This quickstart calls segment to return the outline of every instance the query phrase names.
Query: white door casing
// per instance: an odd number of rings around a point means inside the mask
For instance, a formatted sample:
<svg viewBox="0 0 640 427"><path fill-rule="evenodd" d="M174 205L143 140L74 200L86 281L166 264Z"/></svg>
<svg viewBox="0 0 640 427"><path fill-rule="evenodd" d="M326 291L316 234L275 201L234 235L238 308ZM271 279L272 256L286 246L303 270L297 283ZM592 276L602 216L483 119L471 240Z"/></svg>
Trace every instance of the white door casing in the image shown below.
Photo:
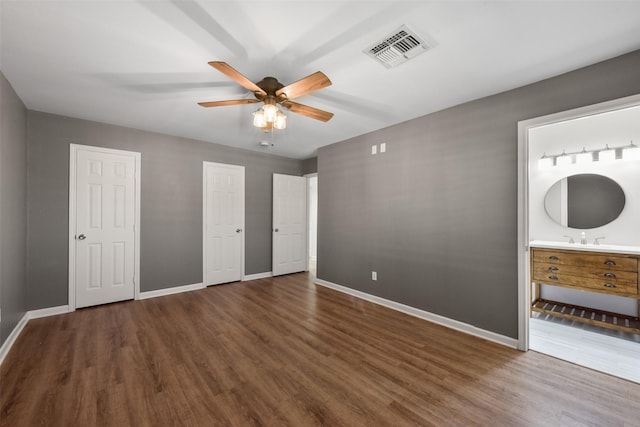
<svg viewBox="0 0 640 427"><path fill-rule="evenodd" d="M137 298L139 293L139 237L140 153L71 144L70 148L69 283L69 310L101 304Z"/></svg>
<svg viewBox="0 0 640 427"><path fill-rule="evenodd" d="M207 162L203 162L203 282L205 286L232 282L241 280L244 273L244 208L245 200L244 167L238 166Z"/></svg>
<svg viewBox="0 0 640 427"><path fill-rule="evenodd" d="M273 174L273 218L272 241L273 249L272 272L273 276L303 271L307 268L308 247L307 242L307 179L303 177L277 174Z"/></svg>
<svg viewBox="0 0 640 427"><path fill-rule="evenodd" d="M312 260L317 262L317 202L318 195L317 193L318 173L304 174L304 176L307 180L307 221L308 225L307 234L307 238L308 256L305 270L309 272L309 261Z"/></svg>

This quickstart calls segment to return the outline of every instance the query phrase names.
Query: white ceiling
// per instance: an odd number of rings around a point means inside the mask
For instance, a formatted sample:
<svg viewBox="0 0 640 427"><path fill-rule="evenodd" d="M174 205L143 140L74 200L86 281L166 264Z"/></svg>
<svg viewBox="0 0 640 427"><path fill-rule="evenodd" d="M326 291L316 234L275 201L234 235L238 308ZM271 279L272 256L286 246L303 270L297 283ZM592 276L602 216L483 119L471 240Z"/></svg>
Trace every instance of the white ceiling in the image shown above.
<svg viewBox="0 0 640 427"><path fill-rule="evenodd" d="M468 101L531 83L640 48L640 1L299 1L93 1L1 1L1 69L28 109L103 122L299 158L309 158L321 147ZM225 61L254 81L273 75L286 85L320 69L333 81L333 86L295 100L336 114L327 124L288 112L288 129L272 134L263 134L250 125L255 104L202 109L196 102L253 97L249 92L206 64L214 60ZM405 23L435 48L396 68L387 69L361 52ZM257 143L264 138L275 143L271 149L261 148Z"/></svg>

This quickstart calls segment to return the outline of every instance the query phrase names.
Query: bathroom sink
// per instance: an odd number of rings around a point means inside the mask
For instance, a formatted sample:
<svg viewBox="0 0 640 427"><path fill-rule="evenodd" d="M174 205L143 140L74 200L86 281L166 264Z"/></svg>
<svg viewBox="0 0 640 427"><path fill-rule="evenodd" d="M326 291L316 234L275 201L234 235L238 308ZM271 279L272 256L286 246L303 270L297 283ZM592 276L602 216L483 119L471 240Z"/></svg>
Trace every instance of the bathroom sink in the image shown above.
<svg viewBox="0 0 640 427"><path fill-rule="evenodd" d="M591 243L586 244L552 241L534 240L529 243L529 246L534 247L542 248L561 249L578 250L598 252L606 252L630 254L640 254L640 246L620 245L603 244L595 245Z"/></svg>

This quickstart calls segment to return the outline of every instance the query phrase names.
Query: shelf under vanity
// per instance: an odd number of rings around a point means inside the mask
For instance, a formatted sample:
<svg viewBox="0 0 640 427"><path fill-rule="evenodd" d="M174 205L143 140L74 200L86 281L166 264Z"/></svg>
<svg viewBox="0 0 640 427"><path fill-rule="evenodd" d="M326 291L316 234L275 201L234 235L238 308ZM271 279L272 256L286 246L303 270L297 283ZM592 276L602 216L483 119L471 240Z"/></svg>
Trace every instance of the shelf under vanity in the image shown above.
<svg viewBox="0 0 640 427"><path fill-rule="evenodd" d="M636 317L539 298L541 284L631 298L637 300L640 314L640 290L638 276L640 257L640 247L607 245L585 245L554 242L532 241L530 245L531 251L530 265L532 290L532 298L531 311L611 329L640 334L640 319Z"/></svg>

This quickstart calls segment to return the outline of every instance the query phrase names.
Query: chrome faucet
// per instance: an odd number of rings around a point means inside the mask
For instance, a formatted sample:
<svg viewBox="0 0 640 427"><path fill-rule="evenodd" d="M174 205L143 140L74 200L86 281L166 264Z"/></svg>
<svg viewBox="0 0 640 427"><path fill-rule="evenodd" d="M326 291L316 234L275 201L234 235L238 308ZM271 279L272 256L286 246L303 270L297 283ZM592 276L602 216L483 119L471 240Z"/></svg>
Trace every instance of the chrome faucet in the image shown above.
<svg viewBox="0 0 640 427"><path fill-rule="evenodd" d="M594 240L593 244L596 245L600 245L600 244L599 240L601 239L605 239L604 235L603 237L596 237Z"/></svg>
<svg viewBox="0 0 640 427"><path fill-rule="evenodd" d="M586 234L587 233L583 232L581 234L581 241L580 243L584 245L588 243L587 242Z"/></svg>
<svg viewBox="0 0 640 427"><path fill-rule="evenodd" d="M566 237L570 240L567 242L571 244L575 243L575 242L572 236L566 235L562 236L565 237Z"/></svg>

